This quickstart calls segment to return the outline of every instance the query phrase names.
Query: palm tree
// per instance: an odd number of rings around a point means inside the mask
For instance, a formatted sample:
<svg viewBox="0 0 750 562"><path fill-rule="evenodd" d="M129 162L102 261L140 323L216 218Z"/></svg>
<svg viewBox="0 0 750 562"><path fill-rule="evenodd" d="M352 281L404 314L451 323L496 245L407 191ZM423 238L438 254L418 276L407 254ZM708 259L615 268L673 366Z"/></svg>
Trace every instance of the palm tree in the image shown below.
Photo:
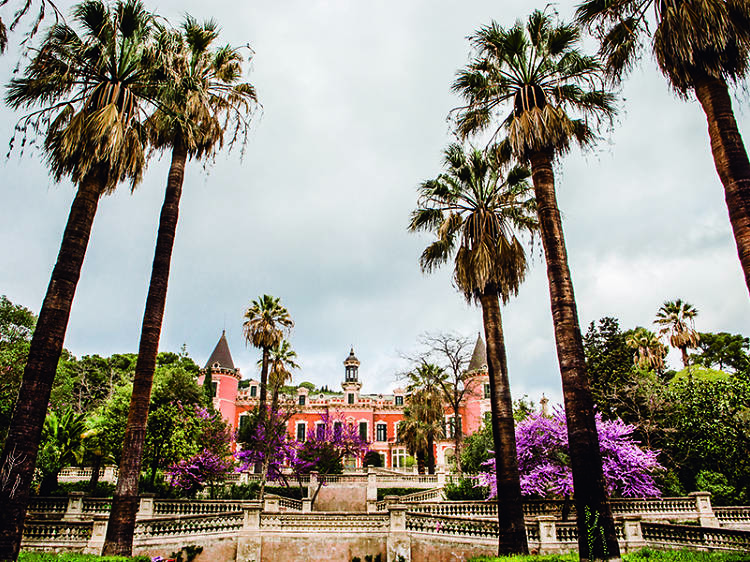
<svg viewBox="0 0 750 562"><path fill-rule="evenodd" d="M158 149L171 149L172 157L160 219L148 295L143 319L138 358L135 371L128 423L125 433L117 487L113 498L104 550L107 555L129 556L132 551L132 542L138 505L138 487L151 391L165 307L172 252L176 231L186 162L190 158L200 159L212 156L223 144L225 130L232 130L230 144L236 140L238 131L243 142L248 126L246 119L256 99L254 87L241 81L243 59L238 51L229 47L209 49L218 36L217 24L210 22L200 25L188 16L180 34L162 28L157 40L159 73L165 78L157 92L160 105L146 123L153 146Z"/></svg>
<svg viewBox="0 0 750 562"><path fill-rule="evenodd" d="M54 412L48 412L43 428L42 437L42 445L39 453L43 475L40 485L40 495L47 496L58 488L58 475L62 469L72 464L81 462L84 451L84 441L83 436L86 430L85 414L76 413L72 410L68 410L59 416Z"/></svg>
<svg viewBox="0 0 750 562"><path fill-rule="evenodd" d="M588 384L583 346L560 214L556 198L553 164L555 158L565 153L573 142L585 147L595 139L594 126L614 116L614 97L602 89L602 68L597 59L583 54L578 50L580 34L576 26L559 23L549 14L535 10L524 24L519 21L507 30L495 22L478 30L470 39L477 53L467 67L459 72L453 86L467 103L454 111L458 132L463 138L493 128L493 140L504 130L506 137L494 147L501 160L514 158L531 166L541 237L545 255L556 344L562 379L576 501L580 554L582 558L619 557L619 551L613 520L607 503L592 398ZM605 540L595 540L593 553L588 551L586 513L602 524Z"/></svg>
<svg viewBox="0 0 750 562"><path fill-rule="evenodd" d="M433 474L435 470L435 438L443 433L444 406L443 399L439 386L439 379L445 376L444 370L435 364L423 362L405 375L408 381L407 390L410 394L409 406L408 410L410 422L405 425L406 434L414 434L414 450L418 449L425 454L429 474ZM424 436L424 447L416 447L416 443L421 443L420 436Z"/></svg>
<svg viewBox="0 0 750 562"><path fill-rule="evenodd" d="M648 370L653 369L658 374L662 374L664 369L664 358L667 351L656 334L645 328L639 327L626 336L625 342L627 346L635 350L633 358L634 365L640 368Z"/></svg>
<svg viewBox="0 0 750 562"><path fill-rule="evenodd" d="M252 301L251 306L247 309L243 326L246 342L262 350L259 407L262 416L266 407L267 397L267 385L270 350L279 345L294 325L287 309L280 304L280 299L269 295L263 295L260 299Z"/></svg>
<svg viewBox="0 0 750 562"><path fill-rule="evenodd" d="M64 339L72 303L99 199L102 195L113 191L119 182L128 179L135 186L140 179L145 163L141 115L151 78L149 70L152 53L148 45L153 19L138 0L126 0L110 6L101 0L86 0L74 8L73 21L82 33L67 24L57 23L47 32L40 49L35 51L22 77L11 80L5 101L13 108L39 108L22 119L18 126L25 135L28 130L44 132L44 150L55 178L69 177L77 186L57 260L39 316L8 436L0 462L0 470L7 485L0 490L0 560L11 560L17 557L35 462L49 397Z"/></svg>
<svg viewBox="0 0 750 562"><path fill-rule="evenodd" d="M9 25L6 25L0 16L0 54L4 53L7 46L7 32L9 28L12 32L20 22L23 17L27 15L32 6L33 2L28 0L22 0L21 4L12 17ZM61 15L55 3L48 0L40 0L38 9L31 26L31 28L26 34L26 38L23 43L33 38L37 31L48 10L53 12L56 21L61 20ZM0 0L0 8L10 4L10 0Z"/></svg>
<svg viewBox="0 0 750 562"><path fill-rule="evenodd" d="M275 411L277 407L278 397L281 387L292 380L291 369L299 369L300 365L296 362L297 354L292 348L287 340L282 340L280 344L269 350L269 371L268 375L271 388L272 400L272 410ZM258 365L262 367L262 358Z"/></svg>
<svg viewBox="0 0 750 562"><path fill-rule="evenodd" d="M464 151L461 145L453 144L445 152L445 172L435 179L424 182L420 188L419 208L413 213L410 230L431 230L438 236L424 251L420 259L422 270L429 272L453 258L455 284L468 301L479 302L482 309L487 349L491 396L493 434L497 466L499 538L499 553L528 553L521 499L511 395L509 387L499 297L505 303L518 289L524 278L527 267L524 250L514 231L518 229L532 233L536 227L535 207L527 181L528 171L519 167L512 169L504 181L493 162L479 150Z"/></svg>
<svg viewBox="0 0 750 562"><path fill-rule="evenodd" d="M635 65L644 46L650 45L659 66L671 86L681 97L686 98L693 92L701 105L706 116L712 153L717 172L724 187L725 199L746 284L750 292L750 162L734 116L728 84L740 82L747 77L750 58L750 5L734 0L710 2L699 0L619 0L612 2L597 0L584 0L577 10L577 20L592 29L601 41L601 52L606 59L606 69L615 84Z"/></svg>
<svg viewBox="0 0 750 562"><path fill-rule="evenodd" d="M689 360L687 350L697 348L700 340L700 336L694 327L694 319L698 313L697 309L687 302L678 299L674 301L666 301L658 311L654 324L658 325L660 335L669 337L670 346L680 350L684 367L687 368Z"/></svg>

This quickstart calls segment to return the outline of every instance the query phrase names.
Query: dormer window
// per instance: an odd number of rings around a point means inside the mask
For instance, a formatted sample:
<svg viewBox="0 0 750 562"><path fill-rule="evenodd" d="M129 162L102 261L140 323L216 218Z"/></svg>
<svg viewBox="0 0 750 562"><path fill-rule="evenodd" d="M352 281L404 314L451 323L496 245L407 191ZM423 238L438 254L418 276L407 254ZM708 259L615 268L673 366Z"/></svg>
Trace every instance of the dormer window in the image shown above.
<svg viewBox="0 0 750 562"><path fill-rule="evenodd" d="M298 403L300 406L304 406L306 403L306 396L304 395L299 395L298 398Z"/></svg>
<svg viewBox="0 0 750 562"><path fill-rule="evenodd" d="M395 397L395 405L398 406L403 406L403 396L398 395L396 396Z"/></svg>
<svg viewBox="0 0 750 562"><path fill-rule="evenodd" d="M257 395L257 388L259 388L255 385L251 386L250 387L250 396L252 397L256 397Z"/></svg>
<svg viewBox="0 0 750 562"><path fill-rule="evenodd" d="M347 393L347 402L349 405L353 405L355 402L355 397L354 393Z"/></svg>

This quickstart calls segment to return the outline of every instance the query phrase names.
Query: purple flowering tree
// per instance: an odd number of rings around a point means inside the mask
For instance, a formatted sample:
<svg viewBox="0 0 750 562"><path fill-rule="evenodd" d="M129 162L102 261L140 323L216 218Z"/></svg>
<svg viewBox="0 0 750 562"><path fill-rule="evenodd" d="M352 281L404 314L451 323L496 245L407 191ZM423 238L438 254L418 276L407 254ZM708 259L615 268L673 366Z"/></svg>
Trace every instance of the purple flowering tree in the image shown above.
<svg viewBox="0 0 750 562"><path fill-rule="evenodd" d="M516 425L516 436L521 487L523 495L544 497L553 496L563 497L573 495L573 480L570 465L565 413L557 409L550 418L539 413L531 415ZM653 472L662 468L657 459L658 451L642 449L632 435L635 427L620 420L605 421L597 414L596 419L605 482L609 496L636 497L652 497L662 495L654 481ZM488 470L479 475L479 484L490 488L490 498L496 495L493 456L483 464Z"/></svg>
<svg viewBox="0 0 750 562"><path fill-rule="evenodd" d="M214 487L217 482L223 481L232 470L232 461L204 448L203 451L188 459L180 461L170 467L167 471L172 486L180 490L187 495L192 496L207 484L209 485L211 498L215 497Z"/></svg>

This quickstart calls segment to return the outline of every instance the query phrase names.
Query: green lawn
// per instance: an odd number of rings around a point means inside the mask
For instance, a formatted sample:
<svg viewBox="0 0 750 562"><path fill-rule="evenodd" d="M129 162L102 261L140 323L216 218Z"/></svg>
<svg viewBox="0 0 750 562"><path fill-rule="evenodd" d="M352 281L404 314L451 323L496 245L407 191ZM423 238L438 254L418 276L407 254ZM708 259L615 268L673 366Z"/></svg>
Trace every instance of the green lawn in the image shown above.
<svg viewBox="0 0 750 562"><path fill-rule="evenodd" d="M151 558L147 556L126 557L112 556L103 557L92 555L87 555L72 553L62 553L58 554L30 552L21 552L17 562L151 562Z"/></svg>
<svg viewBox="0 0 750 562"><path fill-rule="evenodd" d="M735 552L731 553L707 552L684 550L657 550L646 548L623 556L623 562L750 562L750 554ZM577 553L562 555L528 556L484 557L471 558L468 562L579 562Z"/></svg>

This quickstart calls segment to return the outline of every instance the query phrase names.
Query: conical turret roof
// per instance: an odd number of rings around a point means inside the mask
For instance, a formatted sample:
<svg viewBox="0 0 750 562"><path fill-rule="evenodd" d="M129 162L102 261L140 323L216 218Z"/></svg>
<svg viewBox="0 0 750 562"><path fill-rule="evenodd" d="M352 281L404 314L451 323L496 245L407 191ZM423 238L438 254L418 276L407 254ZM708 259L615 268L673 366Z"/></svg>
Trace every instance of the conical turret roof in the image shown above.
<svg viewBox="0 0 750 562"><path fill-rule="evenodd" d="M225 335L225 331L223 331L221 336L206 364L205 368L211 367L218 363L219 367L221 368L234 370L235 368Z"/></svg>
<svg viewBox="0 0 750 562"><path fill-rule="evenodd" d="M485 370L487 369L487 362L486 347L480 333L478 336L470 362L467 370L470 372L474 371Z"/></svg>

